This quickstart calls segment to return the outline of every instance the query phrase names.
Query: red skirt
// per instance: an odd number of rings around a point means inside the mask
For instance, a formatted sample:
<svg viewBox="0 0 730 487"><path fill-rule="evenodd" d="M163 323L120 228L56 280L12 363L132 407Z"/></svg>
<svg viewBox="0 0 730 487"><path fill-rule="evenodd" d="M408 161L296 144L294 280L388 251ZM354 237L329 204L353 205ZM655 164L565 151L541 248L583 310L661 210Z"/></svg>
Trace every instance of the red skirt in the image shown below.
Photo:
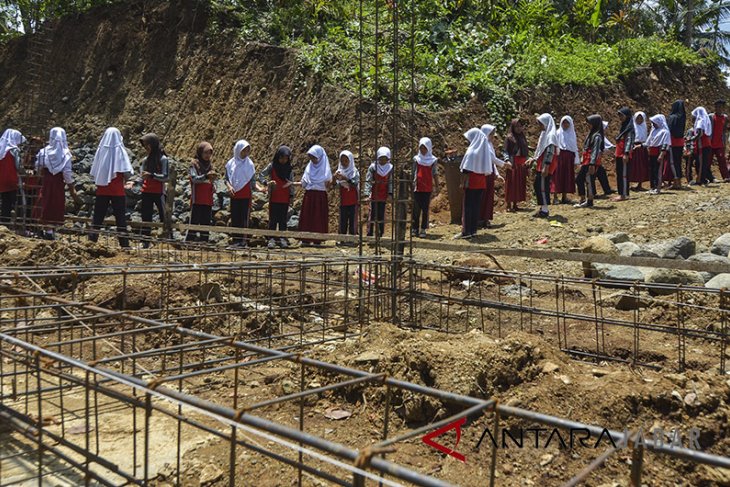
<svg viewBox="0 0 730 487"><path fill-rule="evenodd" d="M44 171L39 198L39 203L36 207L38 214L34 215L41 223L56 224L61 224L64 222L65 208L65 185L62 171L53 176L49 171Z"/></svg>
<svg viewBox="0 0 730 487"><path fill-rule="evenodd" d="M648 154L647 148L645 146L635 147L629 165L629 174L628 181L632 183L642 183L650 180L650 172Z"/></svg>
<svg viewBox="0 0 730 487"><path fill-rule="evenodd" d="M520 156L514 156L513 169L506 171L505 182L505 198L507 203L516 203L526 201L526 184L528 172L526 164L526 157Z"/></svg>
<svg viewBox="0 0 730 487"><path fill-rule="evenodd" d="M576 155L574 152L565 150L560 152L558 159L558 166L556 171L551 180L551 192L560 194L565 193L575 193L575 165Z"/></svg>
<svg viewBox="0 0 730 487"><path fill-rule="evenodd" d="M483 194L479 220L484 222L493 220L494 216L494 205L495 183L496 177L494 173L486 177L486 188Z"/></svg>
<svg viewBox="0 0 730 487"><path fill-rule="evenodd" d="M329 233L328 221L329 223L329 210L327 193L323 191L309 190L304 193L303 201L300 213L299 226L299 230L303 232L325 233ZM305 242L312 242L315 240L301 239Z"/></svg>

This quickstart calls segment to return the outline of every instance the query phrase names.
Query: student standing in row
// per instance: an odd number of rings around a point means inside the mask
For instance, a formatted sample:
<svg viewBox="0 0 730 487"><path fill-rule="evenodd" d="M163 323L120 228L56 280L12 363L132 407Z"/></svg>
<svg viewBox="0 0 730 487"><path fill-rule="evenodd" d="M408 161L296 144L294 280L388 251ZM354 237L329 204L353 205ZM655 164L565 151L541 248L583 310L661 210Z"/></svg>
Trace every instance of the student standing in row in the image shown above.
<svg viewBox="0 0 730 487"><path fill-rule="evenodd" d="M295 191L295 186L292 165L292 150L283 144L277 150L271 163L262 170L258 178L264 186L269 195L269 230L286 231L289 208L291 199ZM276 239L269 236L267 247L273 250L276 246ZM281 248L288 248L288 240L283 237L279 240Z"/></svg>
<svg viewBox="0 0 730 487"><path fill-rule="evenodd" d="M595 168L595 176L592 181L592 190L595 198L597 195L596 186L595 184L597 180L600 184L605 197L612 195L615 191L611 189L607 172L602 164ZM606 135L609 123L605 119L602 123L604 136L604 152L615 149L615 146Z"/></svg>
<svg viewBox="0 0 730 487"><path fill-rule="evenodd" d="M17 198L17 194L19 187L19 177L23 170L21 163L20 150L20 145L26 142L25 137L18 131L14 129L6 129L0 138L0 197L1 201L0 224L6 225L10 223L12 214Z"/></svg>
<svg viewBox="0 0 730 487"><path fill-rule="evenodd" d="M342 150L339 155L337 170L334 175L334 179L340 190L340 208L339 233L344 235L348 234L353 235L357 235L357 211L359 200L359 193L360 177L359 172L355 166L354 155L349 150Z"/></svg>
<svg viewBox="0 0 730 487"><path fill-rule="evenodd" d="M511 164L505 162L496 156L496 152L494 148L495 126L490 124L485 124L480 128L487 138L489 146L489 165L487 169L487 184L483 195L480 215L480 219L484 224L484 228L490 228L494 215L495 187L495 180L498 179L504 181L497 168L506 167L511 168Z"/></svg>
<svg viewBox="0 0 730 487"><path fill-rule="evenodd" d="M672 105L670 114L667 121L670 137L669 163L667 165L670 171L669 175L665 170L663 179L672 181L672 189L681 189L682 165L685 143L684 136L685 138L686 118L685 105L683 100L676 100Z"/></svg>
<svg viewBox="0 0 730 487"><path fill-rule="evenodd" d="M98 241L99 231L110 205L112 208L116 223L119 243L122 248L129 248L129 241L125 235L127 231L125 187L131 188L132 183L126 183L134 171L132 166L120 132L116 127L110 127L105 131L95 155L91 169L91 174L97 187L92 223L92 231L89 236L90 240L94 242Z"/></svg>
<svg viewBox="0 0 730 487"><path fill-rule="evenodd" d="M588 208L593 207L594 203L595 189L595 177L597 170L601 165L602 154L606 148L605 145L606 140L604 130L605 127L601 115L595 114L586 118L590 131L583 144L583 151L581 159L581 167L577 177L577 187L581 202L573 206L579 208Z"/></svg>
<svg viewBox="0 0 730 487"><path fill-rule="evenodd" d="M634 144L629 171L629 183L639 183L632 189L636 191L643 191L643 182L649 181L649 164L647 148L645 146L648 136L648 131L646 115L643 111L638 111L633 115L634 133Z"/></svg>
<svg viewBox="0 0 730 487"><path fill-rule="evenodd" d="M618 111L621 122L621 126L618 134L616 138L616 144L615 155L617 186L618 196L615 200L620 201L626 200L629 195L629 185L628 181L629 175L629 168L635 136L633 120L631 110L627 107L623 107Z"/></svg>
<svg viewBox="0 0 730 487"><path fill-rule="evenodd" d="M198 145L195 156L190 165L189 174L191 185L191 203L190 224L208 226L212 225L212 212L214 189L214 182L217 178L217 174L212 165L213 148L210 143L203 141ZM186 236L186 241L194 241L209 242L209 232L205 231L200 232L189 230Z"/></svg>
<svg viewBox="0 0 730 487"><path fill-rule="evenodd" d="M557 169L554 176L551 181L551 191L554 196L554 203L558 205L558 194L561 195L560 203L565 204L571 203L568 198L568 194L574 194L576 185L575 178L575 167L580 165L580 157L573 118L567 115L562 117L560 125L557 131L559 153Z"/></svg>
<svg viewBox="0 0 730 487"><path fill-rule="evenodd" d="M712 153L711 141L712 131L712 123L708 114L704 107L697 107L692 112L694 122L693 129L694 127L693 137L695 141L697 152L697 173L696 184L705 185L715 181L712 173L710 165Z"/></svg>
<svg viewBox="0 0 730 487"><path fill-rule="evenodd" d="M728 116L723 113L725 105L725 100L719 100L715 102L715 111L711 117L712 125L712 134L711 141L712 155L709 162L711 166L713 157L717 159L722 179L726 182L730 182L730 172L728 169L725 151L727 127L728 127Z"/></svg>
<svg viewBox="0 0 730 487"><path fill-rule="evenodd" d="M252 186L258 191L264 190L256 182L256 173L254 164L250 157L251 148L249 143L245 140L238 140L234 146L232 158L227 161L225 168L225 183L230 194L231 208L231 226L235 228L248 228L251 205ZM243 235L235 235L232 240L234 246L246 247L247 243Z"/></svg>
<svg viewBox="0 0 730 487"><path fill-rule="evenodd" d="M418 153L413 159L414 189L414 199L412 219L411 235L425 238L429 223L429 213L431 197L434 190L434 183L436 195L439 191L439 182L436 162L439 160L433 154L432 142L430 138L424 137L419 140Z"/></svg>
<svg viewBox="0 0 730 487"><path fill-rule="evenodd" d="M505 158L509 161L511 167L506 170L505 197L508 212L514 212L518 211L518 203L526 201L526 185L528 170L526 163L529 153L529 149L523 126L519 119L513 119L510 124L510 130L505 140L504 147Z"/></svg>
<svg viewBox="0 0 730 487"><path fill-rule="evenodd" d="M372 237L377 227L377 235L382 237L385 226L385 213L387 201L393 194L393 166L391 162L391 152L389 148L385 147L381 147L377 150L376 157L376 161L369 166L366 177L364 196L370 198L370 214L368 220L368 229L367 236Z"/></svg>
<svg viewBox="0 0 730 487"><path fill-rule="evenodd" d="M333 178L328 158L324 149L318 145L313 145L308 152L309 162L306 167L300 183L297 183L305 190L300 215L299 230L303 232L328 233L329 229L329 212L327 192L331 186ZM322 244L320 240L303 239L302 244L307 245L312 244L317 245Z"/></svg>
<svg viewBox="0 0 730 487"><path fill-rule="evenodd" d="M553 117L547 113L543 113L536 119L541 129L541 133L537 145L534 156L529 162L536 162L536 173L533 185L538 205L540 208L534 216L540 218L549 218L550 191L550 181L557 168L558 158L558 143L557 132Z"/></svg>
<svg viewBox="0 0 730 487"><path fill-rule="evenodd" d="M140 138L140 143L146 151L146 157L142 160L140 169L142 180L141 218L143 222L152 222L154 207L157 207L159 221L163 223L166 221L165 192L165 184L169 178L169 162L157 135L153 133L149 133ZM149 248L150 242L151 227L143 226L141 232L143 239L142 244L143 248Z"/></svg>
<svg viewBox="0 0 730 487"><path fill-rule="evenodd" d="M650 165L650 181L651 187L650 194L659 194L661 190L663 173L662 166L662 160L665 164L669 163L668 153L670 148L671 142L669 130L667 126L665 115L659 114L651 117L650 121L652 126L650 134L647 141L648 152Z"/></svg>
<svg viewBox="0 0 730 487"><path fill-rule="evenodd" d="M73 157L69 149L65 130L60 127L55 127L50 131L49 142L38 154L36 161L36 171L42 178L42 184L39 197L39 211L37 218L41 224L52 225L62 225L65 218L65 190L67 186L72 197L76 198L72 168L72 161ZM55 239L54 230L43 231L43 237L50 240Z"/></svg>
<svg viewBox="0 0 730 487"><path fill-rule="evenodd" d="M487 171L490 165L490 157L489 142L481 129L477 128L471 128L464 135L469 144L460 166L462 177L461 186L464 192L462 219L462 232L454 237L469 239L476 236L482 199L486 184Z"/></svg>

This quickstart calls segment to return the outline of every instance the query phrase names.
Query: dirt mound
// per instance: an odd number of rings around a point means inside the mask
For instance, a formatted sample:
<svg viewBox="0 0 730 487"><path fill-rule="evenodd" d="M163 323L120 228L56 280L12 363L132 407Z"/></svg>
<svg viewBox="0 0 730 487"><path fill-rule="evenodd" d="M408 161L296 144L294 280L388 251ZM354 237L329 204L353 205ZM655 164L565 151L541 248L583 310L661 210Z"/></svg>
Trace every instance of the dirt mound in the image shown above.
<svg viewBox="0 0 730 487"><path fill-rule="evenodd" d="M83 243L71 242L66 240L48 241L21 237L10 231L5 226L0 226L0 264L11 267L26 266L60 265L64 266L89 264L98 260L113 257L117 255L116 251L104 245L85 241Z"/></svg>

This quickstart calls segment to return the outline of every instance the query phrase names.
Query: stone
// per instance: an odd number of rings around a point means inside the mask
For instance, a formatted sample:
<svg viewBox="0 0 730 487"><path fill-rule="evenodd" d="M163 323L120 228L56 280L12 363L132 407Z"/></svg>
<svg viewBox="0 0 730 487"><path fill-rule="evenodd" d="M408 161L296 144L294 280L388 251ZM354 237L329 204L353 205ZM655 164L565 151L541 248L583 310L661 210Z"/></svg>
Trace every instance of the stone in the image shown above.
<svg viewBox="0 0 730 487"><path fill-rule="evenodd" d="M367 351L362 353L354 359L354 363L364 363L375 362L377 363L380 359L380 355L376 352L371 351Z"/></svg>
<svg viewBox="0 0 730 487"><path fill-rule="evenodd" d="M593 368L591 372L596 377L602 377L607 375L608 373L608 371L601 369Z"/></svg>
<svg viewBox="0 0 730 487"><path fill-rule="evenodd" d="M220 479L223 475L223 471L212 463L206 463L206 464L201 471L199 481L201 486L210 485L214 483Z"/></svg>
<svg viewBox="0 0 730 487"><path fill-rule="evenodd" d="M700 404L699 399L696 393L692 392L691 392L686 395L685 396L683 400L685 404L686 405L690 407L696 406Z"/></svg>
<svg viewBox="0 0 730 487"><path fill-rule="evenodd" d="M285 380L281 382L282 392L286 395L291 394L296 390L295 386L293 382L289 380Z"/></svg>
<svg viewBox="0 0 730 487"><path fill-rule="evenodd" d="M557 364L548 361L543 364L542 371L544 373L551 373L556 371L559 370L559 366Z"/></svg>
<svg viewBox="0 0 730 487"><path fill-rule="evenodd" d="M649 307L651 303L650 299L640 294L637 296L629 292L619 292L608 296L601 301L601 304L611 306L618 310L625 311L629 311Z"/></svg>
<svg viewBox="0 0 730 487"><path fill-rule="evenodd" d="M705 283L705 288L716 289L730 289L730 273L722 273L718 274Z"/></svg>
<svg viewBox="0 0 730 487"><path fill-rule="evenodd" d="M585 253L603 254L610 255L619 255L619 250L612 241L602 236L597 236L586 239L581 246L581 251Z"/></svg>
<svg viewBox="0 0 730 487"><path fill-rule="evenodd" d="M620 265L598 264L591 264L592 273L592 277L602 279L609 280L628 281L632 282L639 281L643 282L645 278L644 274L638 267Z"/></svg>
<svg viewBox="0 0 730 487"><path fill-rule="evenodd" d="M699 272L670 269L654 269L647 273L645 282L649 284L689 285L698 286L704 285L704 280ZM648 291L652 296L673 294L675 291L672 287L665 289L651 287Z"/></svg>
<svg viewBox="0 0 730 487"><path fill-rule="evenodd" d="M714 241L711 248L711 253L722 256L728 256L730 252L730 233L725 233Z"/></svg>
<svg viewBox="0 0 730 487"><path fill-rule="evenodd" d="M202 284L200 288L199 295L199 299L204 302L209 302L214 300L217 302L223 302L220 284L213 282L208 282Z"/></svg>
<svg viewBox="0 0 730 487"><path fill-rule="evenodd" d="M686 259L695 254L696 250L696 243L692 239L682 236L673 240L650 244L643 247L646 250L655 254L660 258L665 259L676 259L681 258Z"/></svg>
<svg viewBox="0 0 730 487"><path fill-rule="evenodd" d="M617 233L605 234L600 236L609 240L615 244L629 243L631 241L627 233L621 232L615 232Z"/></svg>
<svg viewBox="0 0 730 487"><path fill-rule="evenodd" d="M631 256L636 252L642 250L637 244L630 242L622 242L620 243L616 243L616 246L619 250L621 256L627 256L627 257Z"/></svg>

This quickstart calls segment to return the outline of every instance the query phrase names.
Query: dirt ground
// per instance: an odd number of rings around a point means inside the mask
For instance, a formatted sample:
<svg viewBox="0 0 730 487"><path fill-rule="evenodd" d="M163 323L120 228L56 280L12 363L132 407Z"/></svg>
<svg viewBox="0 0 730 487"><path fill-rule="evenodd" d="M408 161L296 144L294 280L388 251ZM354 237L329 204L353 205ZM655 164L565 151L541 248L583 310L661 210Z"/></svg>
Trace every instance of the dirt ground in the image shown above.
<svg viewBox="0 0 730 487"><path fill-rule="evenodd" d="M326 86L299 66L295 53L282 48L226 38L212 38L203 32L204 20L186 3L134 1L91 11L83 17L61 21L48 35L53 42L47 66L60 76L44 77L42 93L54 93L44 125L64 125L71 145L96 143L107 125L119 126L128 142L151 130L162 136L167 151L183 161L190 157L200 139L210 140L216 148L215 164L222 167L233 141L244 136L253 146L253 158L261 169L282 142L292 147L300 175L307 148L316 142L328 149L332 163L338 150L359 147L358 112L364 116L363 154L355 154L364 169L380 140L390 140L388 114L337 87ZM689 345L687 371L676 371L676 338L658 334L642 335L643 360L653 367L638 367L612 362L579 361L562 352L550 319L538 319L530 335L517 314L459 314L455 310L447 317L459 334L397 326L374 318L361 337L306 347L312 357L480 398L495 397L502 403L614 429L699 428L702 449L730 456L730 381L717 373L718 346L695 339ZM663 192L657 196L635 191L626 203L599 199L592 211L565 205L551 207L551 221L533 219L534 202L530 199L517 214L505 213L501 184L497 184L497 212L490 228L468 243L497 248L570 250L590 236L625 231L636 244L686 236L696 241L699 253L730 228L730 184ZM611 122L609 134L618 128L616 109L626 104L649 113L667 111L674 98L687 98L690 107L730 96L717 72L647 69L630 80L600 89L547 89L515 94L521 116L527 120L540 112L571 113L578 124L579 138L586 133L581 118L596 111ZM110 239L95 245L74 237L52 242L24 238L0 227L0 264L3 268L25 266L127 265L183 261L257 260L358 254L357 250L332 246L257 254L160 250L121 252ZM384 388L374 387L320 395L306 403L305 431L359 449L382 439ZM475 444L494 418L489 415L464 426L458 450L466 454L466 464L443 455L416 438L403 443L387 458L459 485L486 485L491 448ZM548 447L499 450L498 486L560 485L607 448L559 448L555 442ZM417 133L406 134L395 158L408 162L419 136L431 135L438 156L447 148L463 147L463 131L491 120L482 100L475 99L463 106L437 113L415 113ZM27 39L18 39L0 53L0 122L5 126L25 127L29 60ZM187 430L182 475L184 485L227 485L228 444ZM643 486L730 486L730 472L656 457L648 453ZM296 485L296 471L240 447L236 453L236 485ZM459 412L453 405L409 395L395 397L389 436ZM243 399L253 402L286 394L284 382L298 382L299 366L289 363L256 367L241 381ZM117 409L108 411L103 426L105 452L128 465L130 423ZM155 484L171 485L175 480L174 463L166 446L173 425L162 420L154 426ZM554 275L581 276L580 263L499 257L503 269ZM127 309L147 314L163 296L155 276L130 277ZM595 487L627 486L631 457L627 449L615 455L585 483ZM434 200L429 240L467 245L451 238L460 228L451 224L445 188ZM97 276L85 283L84 300L119 310L119 280ZM188 391L215 401L230 402L231 374L221 374L211 381L190 382ZM200 301L198 281L174 278L171 301L182 306ZM472 258L468 253L414 249L413 256L420 261L450 264ZM263 417L298 428L299 412L297 404L262 409ZM608 353L628 358L633 337L629 331L608 330ZM568 326L573 347L590 350L595 329L575 320ZM586 293L568 298L566 311L588 314L591 307ZM214 317L197 323L210 333L230 334L230 323ZM548 306L557 299L550 287L533 286L535 306ZM647 322L667 320L671 308L657 304L640 317ZM42 281L45 290L71 297L69 281ZM420 289L459 286L433 275L418 283ZM438 310L424 308L423 326L438 326ZM698 314L686 326L700 330L715 318ZM493 282L476 285L471 292L501 293ZM250 335L260 337L265 320L251 322ZM311 375L308 385L329 383L334 377ZM334 408L351 414L337 421L325 417ZM2 453L13 454L21 441L15 436ZM529 424L508 418L505 423L514 431ZM284 452L266 439L250 437L253 442ZM305 474L304 485L327 485ZM531 125L528 136L533 145L537 135ZM333 216L338 198L330 198Z"/></svg>
<svg viewBox="0 0 730 487"><path fill-rule="evenodd" d="M533 334L518 330L518 316L503 314L501 338L495 331L496 314L489 309L480 327L479 315L461 314L455 309L451 315L454 335L373 321L360 338L307 347L308 355L318 359L374 372L385 372L398 379L481 398L497 398L502 403L618 430L681 429L686 439L688 428L699 428L702 450L726 456L730 451L730 381L717 373L718 347L695 339L688 346L688 369L680 373L676 368L674 339L656 333L642 336L643 359L658 368L575 360L561 351L552 330L554 319L536 319ZM516 214L497 212L494 228L482 231L476 242L488 246L568 249L577 246L585 237L608 231L625 231L637 242L687 235L706 248L727 226L728 186L716 185L653 196L641 192L625 203L598 201L599 206L613 207L611 211L575 209L565 205L553 209L562 226L531 218L527 211ZM384 389L376 387L322 394L306 403L306 431L359 449L382 438ZM389 459L459 485L482 485L487 481L491 449L485 444L475 447L484 429L493 425L492 415L465 424L457 450L467 455L466 464L440 454L417 438L402 443ZM535 448L508 448L499 450L498 485L561 485L609 446L564 449L555 442ZM0 258L4 266L28 265L119 264L150 261L143 253L124 253L101 244L33 241L4 231L0 235ZM228 444L213 438L201 438L188 431L183 464L184 485L226 485ZM644 481L645 485L729 485L728 471L696 466L647 454ZM458 412L454 405L406 394L394 398L390 427L391 436ZM236 452L236 473L238 485L290 485L296 482L296 471L242 448ZM283 395L285 381L297 383L298 366L286 363L256 368L246 376L242 397L250 403ZM627 485L631 456L627 449L614 456L585 483L592 486ZM134 313L156 306L160 296L156 276L129 278L129 305ZM580 265L511 258L498 260L505 269L580 276ZM85 299L118 309L118 280L99 277L87 281ZM215 401L230 401L231 374L221 374L211 382L190 382L189 391ZM191 303L199 299L198 283L182 278L172 280L174 303ZM262 410L262 416L297 428L299 414L298 405L289 404ZM449 264L469 258L468 254L418 250L414 253L419 260ZM631 331L606 330L611 355L631 348ZM569 324L569 333L576 346L588 348L595 329L577 322ZM174 483L174 469L168 455L155 464L158 485ZM546 306L556 299L549 286L534 285L534 306ZM429 238L447 240L458 229L437 219ZM352 249L329 248L292 250L305 255L350 253ZM663 320L668 310L657 304L641 316L643 320ZM568 301L568 311L587 314L590 303L579 299ZM204 326L207 332L226 334L229 328L212 320ZM504 422L513 431L536 426L514 418ZM308 385L328 384L334 377L309 375ZM434 275L423 275L422 288L441 286ZM325 416L333 409L347 411L349 417L336 421ZM435 325L435 314L424 313L423 326ZM486 293L495 291L495 283L484 282L477 285ZM327 485L305 474L304 485ZM705 318L687 321L689 328L704 326ZM449 446L455 440L452 433L440 439ZM220 281L221 286L232 286L234 282ZM160 425L162 435L171 425ZM128 435L124 428L112 434ZM262 442L277 451L281 447Z"/></svg>

